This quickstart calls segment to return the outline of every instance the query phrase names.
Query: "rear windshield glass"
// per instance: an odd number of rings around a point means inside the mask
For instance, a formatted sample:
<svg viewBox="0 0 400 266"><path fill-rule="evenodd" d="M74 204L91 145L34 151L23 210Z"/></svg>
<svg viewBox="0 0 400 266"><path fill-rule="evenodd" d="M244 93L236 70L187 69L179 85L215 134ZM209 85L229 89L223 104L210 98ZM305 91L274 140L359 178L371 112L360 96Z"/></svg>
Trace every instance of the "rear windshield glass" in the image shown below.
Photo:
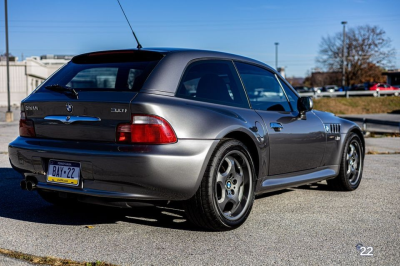
<svg viewBox="0 0 400 266"><path fill-rule="evenodd" d="M138 56L131 52L129 53L96 53L79 56L75 58L45 82L37 92L42 92L46 91L45 87L55 84L72 88L78 91L87 90L94 90L98 91L105 90L134 91L139 91L147 78L162 57L162 55L157 54L149 56L146 51L147 56Z"/></svg>

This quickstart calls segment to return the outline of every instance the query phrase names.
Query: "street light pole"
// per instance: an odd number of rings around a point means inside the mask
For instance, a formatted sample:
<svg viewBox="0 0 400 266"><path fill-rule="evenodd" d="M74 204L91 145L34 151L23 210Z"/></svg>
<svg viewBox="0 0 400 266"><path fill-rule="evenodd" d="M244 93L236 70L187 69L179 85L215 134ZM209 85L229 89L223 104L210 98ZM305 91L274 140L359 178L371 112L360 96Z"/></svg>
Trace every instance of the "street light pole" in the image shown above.
<svg viewBox="0 0 400 266"><path fill-rule="evenodd" d="M275 67L278 72L278 47L279 43L277 42L275 42L276 49L275 50Z"/></svg>
<svg viewBox="0 0 400 266"><path fill-rule="evenodd" d="M9 51L8 42L9 44L8 37L8 15L7 0L5 0L5 24L6 44L6 54L7 82L7 90L8 104L8 108L6 114L6 122L12 122L13 120L13 114L11 110L10 103L10 88L9 69Z"/></svg>
<svg viewBox="0 0 400 266"><path fill-rule="evenodd" d="M343 91L345 88L345 69L346 59L345 55L346 51L346 37L345 26L347 23L346 21L342 21L341 23L343 26L343 40L342 59L343 63L342 70L342 83ZM346 90L346 98L348 98L349 97L348 92L348 90Z"/></svg>

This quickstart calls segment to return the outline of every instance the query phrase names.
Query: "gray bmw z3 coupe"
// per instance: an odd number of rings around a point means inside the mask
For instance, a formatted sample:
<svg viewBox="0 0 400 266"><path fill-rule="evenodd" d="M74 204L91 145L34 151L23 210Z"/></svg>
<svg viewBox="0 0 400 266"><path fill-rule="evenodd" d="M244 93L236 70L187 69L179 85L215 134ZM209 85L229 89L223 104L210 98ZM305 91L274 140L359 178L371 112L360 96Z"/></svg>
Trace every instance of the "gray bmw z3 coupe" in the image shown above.
<svg viewBox="0 0 400 266"><path fill-rule="evenodd" d="M136 202L183 201L188 220L198 226L212 230L227 230L237 228L248 218L256 194L327 180L332 189L348 191L354 190L359 186L362 176L364 153L364 139L360 128L354 123L337 117L333 114L314 110L311 98L301 97L275 70L261 62L235 55L218 52L183 49L135 49L97 52L78 55L41 85L21 103L20 135L9 146L9 156L12 167L22 174L21 189L36 190L43 199L56 205L70 205L85 202L130 208Z"/></svg>

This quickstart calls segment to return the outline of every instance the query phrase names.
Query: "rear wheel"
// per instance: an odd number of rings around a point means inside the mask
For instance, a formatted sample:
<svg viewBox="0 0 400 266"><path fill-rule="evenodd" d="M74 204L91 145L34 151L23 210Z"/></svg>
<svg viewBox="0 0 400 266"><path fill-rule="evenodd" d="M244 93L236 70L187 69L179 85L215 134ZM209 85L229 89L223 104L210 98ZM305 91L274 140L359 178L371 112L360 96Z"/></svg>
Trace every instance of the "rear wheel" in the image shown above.
<svg viewBox="0 0 400 266"><path fill-rule="evenodd" d="M247 218L251 210L254 200L254 184L255 176L253 163L247 148L244 144L237 140L228 139L222 141L214 153L210 161L198 190L192 198L186 202L186 211L188 220L197 226L213 230L229 230L239 227Z"/></svg>
<svg viewBox="0 0 400 266"><path fill-rule="evenodd" d="M363 148L362 143L360 139L357 134L351 133L348 138L343 152L340 166L339 175L335 178L327 181L328 185L333 189L343 191L351 191L357 189L361 181L362 176L363 164Z"/></svg>

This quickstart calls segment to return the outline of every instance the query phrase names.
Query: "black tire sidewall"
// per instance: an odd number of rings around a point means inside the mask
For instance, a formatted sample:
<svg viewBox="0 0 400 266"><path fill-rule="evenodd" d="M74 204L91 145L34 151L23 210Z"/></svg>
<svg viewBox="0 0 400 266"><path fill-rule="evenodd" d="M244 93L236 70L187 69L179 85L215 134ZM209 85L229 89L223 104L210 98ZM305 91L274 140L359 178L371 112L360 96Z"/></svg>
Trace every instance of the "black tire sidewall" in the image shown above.
<svg viewBox="0 0 400 266"><path fill-rule="evenodd" d="M351 133L348 137L346 141L342 155L341 167L340 171L342 172L340 174L341 180L346 187L346 189L351 191L357 189L360 184L362 178L362 174L364 166L364 151L362 143L360 138L357 134L353 133ZM360 170L360 175L356 184L352 185L346 175L346 168L347 162L346 158L347 154L347 150L350 144L354 139L356 140L361 152L360 156L360 160L361 166L359 172Z"/></svg>

